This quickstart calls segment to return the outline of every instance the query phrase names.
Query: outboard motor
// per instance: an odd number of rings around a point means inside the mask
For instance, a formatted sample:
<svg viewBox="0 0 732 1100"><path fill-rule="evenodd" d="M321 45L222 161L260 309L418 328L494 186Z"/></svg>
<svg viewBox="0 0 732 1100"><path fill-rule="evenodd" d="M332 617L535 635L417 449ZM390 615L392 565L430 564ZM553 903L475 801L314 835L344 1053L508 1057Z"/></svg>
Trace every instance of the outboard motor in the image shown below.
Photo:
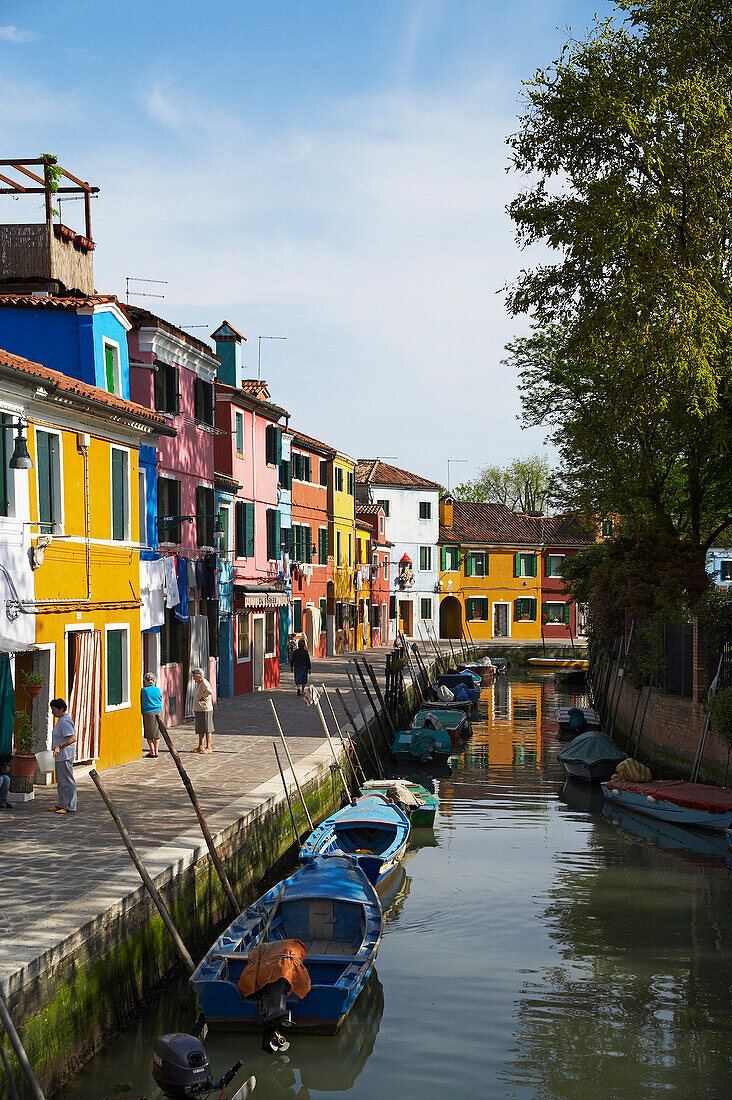
<svg viewBox="0 0 732 1100"><path fill-rule="evenodd" d="M268 1053L282 1053L289 1049L290 1044L278 1029L292 1025L291 1013L287 1006L287 1001L291 991L290 983L284 978L280 978L266 985L260 990L258 1008L260 1019L263 1029L262 1050Z"/></svg>
<svg viewBox="0 0 732 1100"><path fill-rule="evenodd" d="M154 1045L152 1074L156 1083L166 1096L173 1098L196 1098L208 1096L211 1092L224 1089L231 1082L242 1066L241 1060L217 1081L212 1080L207 1054L199 1039L191 1035L183 1033L172 1033L156 1038ZM241 1100L250 1094L256 1083L253 1077L235 1094Z"/></svg>

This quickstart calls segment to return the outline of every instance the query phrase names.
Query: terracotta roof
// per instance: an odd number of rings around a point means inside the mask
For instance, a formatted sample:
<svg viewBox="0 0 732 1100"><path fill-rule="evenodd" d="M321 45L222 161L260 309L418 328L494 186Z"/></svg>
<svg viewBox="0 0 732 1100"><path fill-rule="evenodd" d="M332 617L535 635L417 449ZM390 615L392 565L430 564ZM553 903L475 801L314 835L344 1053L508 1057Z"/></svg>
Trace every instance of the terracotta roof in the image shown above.
<svg viewBox="0 0 732 1100"><path fill-rule="evenodd" d="M298 443L304 446L308 446L322 450L332 457L336 454L336 449L330 445L314 438L310 437L299 431L294 429L289 429L293 435L293 442Z"/></svg>
<svg viewBox="0 0 732 1100"><path fill-rule="evenodd" d="M242 340L246 341L247 338L236 329L232 324L225 319L211 335L211 339L215 339L223 335L232 335ZM221 333L224 328L229 329L229 333Z"/></svg>
<svg viewBox="0 0 732 1100"><path fill-rule="evenodd" d="M243 487L237 479L223 473L214 471L214 482L223 486L221 487L229 488L235 491Z"/></svg>
<svg viewBox="0 0 732 1100"><path fill-rule="evenodd" d="M241 386L242 390L251 396L265 400L269 399L271 395L266 381L254 379L243 379Z"/></svg>
<svg viewBox="0 0 732 1100"><path fill-rule="evenodd" d="M357 504L355 510L356 515L377 515L379 511L383 510L381 505L373 503L371 504Z"/></svg>
<svg viewBox="0 0 732 1100"><path fill-rule="evenodd" d="M594 544L595 540L594 534L587 531L579 517L571 515L559 515L557 516L543 516L539 517L527 516L522 517L526 523L528 527L536 530L542 543L546 545L581 546Z"/></svg>
<svg viewBox="0 0 732 1100"><path fill-rule="evenodd" d="M356 467L356 481L364 484L390 486L408 488L422 488L436 490L442 488L439 484L407 471L384 462L378 459L358 459Z"/></svg>
<svg viewBox="0 0 732 1100"><path fill-rule="evenodd" d="M439 542L500 543L514 545L535 545L541 542L540 534L525 522L525 517L519 516L503 504L455 501L453 505L453 524L451 528L440 525Z"/></svg>
<svg viewBox="0 0 732 1100"><path fill-rule="evenodd" d="M0 367L9 368L27 376L41 380L52 385L50 395L51 399L58 391L71 394L110 410L115 410L130 417L135 417L154 425L164 435L176 435L175 429L169 427L161 414L99 388L85 383L8 352L0 348Z"/></svg>
<svg viewBox="0 0 732 1100"><path fill-rule="evenodd" d="M115 295L71 296L43 296L8 294L0 294L0 307L23 308L72 311L82 307L90 307L103 304L114 304L124 308Z"/></svg>
<svg viewBox="0 0 732 1100"><path fill-rule="evenodd" d="M289 412L285 409L271 402L266 401L247 393L240 388L231 386L216 379L216 393L235 401L237 397L243 399L245 406L252 406L268 413L277 419L282 416L289 417Z"/></svg>
<svg viewBox="0 0 732 1100"><path fill-rule="evenodd" d="M219 358L210 346L164 319L160 318L144 308L124 303L122 307L136 328L158 328L175 336L210 357L217 359Z"/></svg>

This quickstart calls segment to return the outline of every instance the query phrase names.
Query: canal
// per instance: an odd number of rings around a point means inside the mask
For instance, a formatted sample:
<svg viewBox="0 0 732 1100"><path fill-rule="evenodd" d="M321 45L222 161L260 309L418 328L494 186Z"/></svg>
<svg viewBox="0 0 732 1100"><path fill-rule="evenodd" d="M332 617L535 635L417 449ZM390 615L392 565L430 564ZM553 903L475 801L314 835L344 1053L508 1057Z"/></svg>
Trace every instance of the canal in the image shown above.
<svg viewBox="0 0 732 1100"><path fill-rule="evenodd" d="M415 833L407 862L384 895L386 926L374 973L338 1037L294 1038L286 1056L277 1060L261 1053L256 1036L209 1035L205 1044L215 1072L222 1072L240 1057L257 1079L257 1100L305 1100L326 1097L474 1100L485 1097L720 1097L730 1095L732 1060L732 882L718 840L692 837L656 833L649 821L607 818L590 788L566 783L556 757L554 708L583 698L556 693L551 677L517 675L485 689L468 751L452 760L451 774L434 780L441 804L434 831ZM155 1100L160 1096L150 1077L152 1038L165 1030L190 1030L196 1010L184 981L171 988L63 1090L66 1100L94 1100L139 1094Z"/></svg>

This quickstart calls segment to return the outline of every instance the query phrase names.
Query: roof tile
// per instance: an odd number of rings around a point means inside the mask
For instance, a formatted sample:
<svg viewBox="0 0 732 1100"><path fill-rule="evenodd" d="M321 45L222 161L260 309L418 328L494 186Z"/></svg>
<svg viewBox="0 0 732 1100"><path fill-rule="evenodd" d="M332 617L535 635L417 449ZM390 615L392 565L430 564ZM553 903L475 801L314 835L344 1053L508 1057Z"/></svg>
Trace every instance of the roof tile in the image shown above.
<svg viewBox="0 0 732 1100"><path fill-rule="evenodd" d="M386 463L378 459L362 459L357 460L356 471L356 481L368 485L378 485L408 488L420 488L438 490L442 487L439 484L405 470Z"/></svg>

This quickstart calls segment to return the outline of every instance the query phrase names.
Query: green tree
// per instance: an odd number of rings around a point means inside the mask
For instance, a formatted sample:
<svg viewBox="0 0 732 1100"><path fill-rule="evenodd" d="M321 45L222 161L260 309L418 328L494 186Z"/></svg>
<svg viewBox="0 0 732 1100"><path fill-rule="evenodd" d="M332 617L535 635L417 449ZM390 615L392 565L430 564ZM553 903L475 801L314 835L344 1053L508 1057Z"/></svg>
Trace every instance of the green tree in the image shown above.
<svg viewBox="0 0 732 1100"><path fill-rule="evenodd" d="M508 292L508 310L532 315L533 334L508 346L509 360L519 373L525 426L544 425L561 458L556 487L558 505L591 515L621 513L624 534L640 548L663 540L665 561L702 560L706 549L732 522L729 473L732 444L732 93L732 6L705 0L621 0L618 19L596 20L584 40L568 42L560 58L526 85L527 102L518 133L509 139L515 169L531 178L528 185L508 207L522 245L544 243L551 250L547 261L524 271ZM690 568L693 583L704 586L703 569Z"/></svg>
<svg viewBox="0 0 732 1100"><path fill-rule="evenodd" d="M488 465L480 470L476 479L457 486L452 494L457 499L470 501L500 503L520 512L543 512L551 499L552 476L548 461L543 457L537 455L515 460L506 466Z"/></svg>

